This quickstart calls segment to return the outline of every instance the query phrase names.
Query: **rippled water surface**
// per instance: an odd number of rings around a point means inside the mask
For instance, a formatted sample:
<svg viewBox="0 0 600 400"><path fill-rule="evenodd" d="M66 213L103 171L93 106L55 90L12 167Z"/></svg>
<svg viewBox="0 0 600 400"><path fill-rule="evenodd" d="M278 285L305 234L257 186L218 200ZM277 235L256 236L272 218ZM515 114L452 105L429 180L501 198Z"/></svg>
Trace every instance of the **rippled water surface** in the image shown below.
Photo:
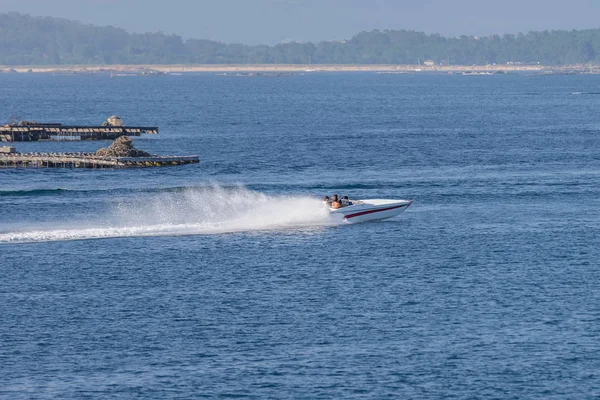
<svg viewBox="0 0 600 400"><path fill-rule="evenodd" d="M315 73L288 77L227 77L204 75L144 77L0 75L0 123L13 116L51 122L98 124L111 114L120 114L128 124L161 126L159 135L134 138L135 147L157 154L199 154L200 164L180 167L101 171L71 170L0 170L0 399L153 398L600 398L600 113L600 76L448 76ZM399 218L381 222L349 225L330 218L318 199L332 192L357 198L401 198L415 201ZM109 142L17 143L18 151L92 151Z"/></svg>

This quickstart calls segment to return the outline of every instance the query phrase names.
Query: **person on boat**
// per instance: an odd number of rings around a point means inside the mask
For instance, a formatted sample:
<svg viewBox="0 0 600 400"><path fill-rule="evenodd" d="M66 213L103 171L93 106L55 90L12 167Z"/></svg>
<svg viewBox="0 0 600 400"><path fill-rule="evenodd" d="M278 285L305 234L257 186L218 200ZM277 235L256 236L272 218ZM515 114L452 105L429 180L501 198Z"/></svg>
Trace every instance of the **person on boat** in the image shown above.
<svg viewBox="0 0 600 400"><path fill-rule="evenodd" d="M331 201L329 197L330 196L325 195L327 196L324 196L323 202L329 206L331 206Z"/></svg>
<svg viewBox="0 0 600 400"><path fill-rule="evenodd" d="M342 207L342 206L337 194L334 194L332 197L331 206L332 208L337 209Z"/></svg>
<svg viewBox="0 0 600 400"><path fill-rule="evenodd" d="M348 206L354 204L349 200L348 196L344 196L340 201L342 207Z"/></svg>

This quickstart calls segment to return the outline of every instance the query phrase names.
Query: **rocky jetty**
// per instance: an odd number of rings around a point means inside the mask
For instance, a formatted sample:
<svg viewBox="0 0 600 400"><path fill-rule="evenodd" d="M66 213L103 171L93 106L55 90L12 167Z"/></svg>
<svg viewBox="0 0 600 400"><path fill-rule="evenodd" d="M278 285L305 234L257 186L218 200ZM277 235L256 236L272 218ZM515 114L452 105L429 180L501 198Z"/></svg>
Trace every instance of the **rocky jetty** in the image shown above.
<svg viewBox="0 0 600 400"><path fill-rule="evenodd" d="M137 149L133 146L131 137L126 136L120 136L107 148L102 148L96 151L95 155L102 157L148 157L151 155L148 153Z"/></svg>

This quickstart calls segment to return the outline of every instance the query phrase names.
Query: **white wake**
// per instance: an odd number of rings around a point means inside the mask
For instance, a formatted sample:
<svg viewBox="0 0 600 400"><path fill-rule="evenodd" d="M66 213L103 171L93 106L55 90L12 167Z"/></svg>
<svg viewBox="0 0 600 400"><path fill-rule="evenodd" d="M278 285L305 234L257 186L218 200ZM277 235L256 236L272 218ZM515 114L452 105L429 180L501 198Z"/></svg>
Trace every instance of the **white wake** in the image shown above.
<svg viewBox="0 0 600 400"><path fill-rule="evenodd" d="M277 230L335 225L341 222L332 218L320 200L309 197L285 196L270 196L241 187L237 188L224 188L219 186L201 187L158 193L139 193L133 198L116 203L103 219L72 221L64 223L58 221L49 228L43 228L32 226L12 227L14 231L0 232L0 243L56 241L141 236L184 235L213 234L265 230Z"/></svg>

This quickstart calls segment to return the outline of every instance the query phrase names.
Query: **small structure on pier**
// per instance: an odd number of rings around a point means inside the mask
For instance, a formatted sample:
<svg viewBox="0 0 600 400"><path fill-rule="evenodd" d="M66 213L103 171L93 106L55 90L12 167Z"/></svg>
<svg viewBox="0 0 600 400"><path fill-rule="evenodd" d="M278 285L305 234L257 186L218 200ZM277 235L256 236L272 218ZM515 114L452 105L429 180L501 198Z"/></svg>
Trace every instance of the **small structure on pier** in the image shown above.
<svg viewBox="0 0 600 400"><path fill-rule="evenodd" d="M16 153L16 148L12 146L2 146L4 147L0 147L0 153L5 154L11 154Z"/></svg>
<svg viewBox="0 0 600 400"><path fill-rule="evenodd" d="M18 123L0 126L0 141L4 142L27 141L52 140L113 140L123 135L130 136L139 136L142 134L157 134L159 127L137 126L127 126L123 125L123 121L119 116L113 115L106 120L102 125L98 126L64 125L60 123L40 123L33 121L22 121Z"/></svg>
<svg viewBox="0 0 600 400"><path fill-rule="evenodd" d="M122 118L116 115L113 115L109 117L103 126L116 126L120 127L124 125L123 124Z"/></svg>

